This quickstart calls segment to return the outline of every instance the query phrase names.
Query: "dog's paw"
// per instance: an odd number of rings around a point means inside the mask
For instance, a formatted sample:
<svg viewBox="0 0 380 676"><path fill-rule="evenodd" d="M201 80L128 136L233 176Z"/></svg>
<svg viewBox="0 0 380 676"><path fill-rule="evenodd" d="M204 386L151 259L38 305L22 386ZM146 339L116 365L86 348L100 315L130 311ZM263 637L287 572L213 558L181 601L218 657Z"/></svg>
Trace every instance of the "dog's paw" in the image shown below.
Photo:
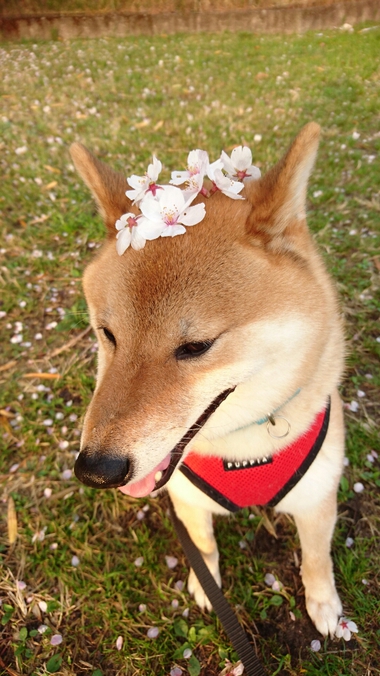
<svg viewBox="0 0 380 676"><path fill-rule="evenodd" d="M208 610L209 612L212 610L212 606L199 581L192 568L189 573L188 584L188 589L189 593L193 596L198 606L203 610ZM221 578L219 568L215 570L210 571L219 587L221 587Z"/></svg>
<svg viewBox="0 0 380 676"><path fill-rule="evenodd" d="M338 595L335 589L333 589L328 599L329 600L321 601L311 597L306 597L306 607L309 615L319 632L324 636L330 635L332 637L334 636L337 626L339 618L342 614L342 605Z"/></svg>

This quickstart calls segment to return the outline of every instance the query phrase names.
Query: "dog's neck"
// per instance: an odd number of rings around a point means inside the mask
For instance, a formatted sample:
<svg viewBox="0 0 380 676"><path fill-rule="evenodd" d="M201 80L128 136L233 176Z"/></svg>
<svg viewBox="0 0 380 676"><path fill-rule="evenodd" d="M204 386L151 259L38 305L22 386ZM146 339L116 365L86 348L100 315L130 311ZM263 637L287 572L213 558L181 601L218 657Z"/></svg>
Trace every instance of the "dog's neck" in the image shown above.
<svg viewBox="0 0 380 676"><path fill-rule="evenodd" d="M301 388L298 388L285 402L276 408L271 412L267 414L261 418L257 420L242 426L236 428L230 432L231 434L248 428L255 425L262 425L268 423L273 427L275 426L276 414L291 401L301 392ZM287 435L282 436L288 436Z"/></svg>

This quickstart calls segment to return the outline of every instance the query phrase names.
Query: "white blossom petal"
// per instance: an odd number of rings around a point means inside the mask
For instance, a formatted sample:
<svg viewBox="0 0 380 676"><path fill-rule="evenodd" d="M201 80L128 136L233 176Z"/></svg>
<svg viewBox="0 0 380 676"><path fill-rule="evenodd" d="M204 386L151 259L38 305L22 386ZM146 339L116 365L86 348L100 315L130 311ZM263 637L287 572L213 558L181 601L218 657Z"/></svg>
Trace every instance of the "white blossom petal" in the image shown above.
<svg viewBox="0 0 380 676"><path fill-rule="evenodd" d="M190 177L189 171L174 171L171 173L171 177L170 184L177 186L184 184Z"/></svg>
<svg viewBox="0 0 380 676"><path fill-rule="evenodd" d="M153 156L153 162L148 166L147 175L149 177L150 181L156 183L157 180L160 173L162 169L162 165L161 161L158 160L154 154Z"/></svg>
<svg viewBox="0 0 380 676"><path fill-rule="evenodd" d="M157 638L157 637L159 633L159 629L156 627L152 627L148 629L147 633L147 637L152 639Z"/></svg>
<svg viewBox="0 0 380 676"><path fill-rule="evenodd" d="M176 557L172 556L165 556L166 563L169 569L173 569L177 566L178 562L178 560Z"/></svg>
<svg viewBox="0 0 380 676"><path fill-rule="evenodd" d="M187 226L191 226L199 223L205 216L206 211L205 210L205 203L201 203L196 205L191 206L186 209L179 218L181 223Z"/></svg>
<svg viewBox="0 0 380 676"><path fill-rule="evenodd" d="M127 248L130 246L132 238L130 228L127 227L117 233L117 241L116 246L117 252L120 256L123 255Z"/></svg>
<svg viewBox="0 0 380 676"><path fill-rule="evenodd" d="M51 645L56 646L61 644L63 640L63 638L61 634L54 634L51 638L50 643Z"/></svg>
<svg viewBox="0 0 380 676"><path fill-rule="evenodd" d="M187 233L185 227L179 224L175 224L177 225L168 226L162 231L161 236L162 237L173 237L177 235L183 234Z"/></svg>
<svg viewBox="0 0 380 676"><path fill-rule="evenodd" d="M231 156L231 160L234 166L238 170L243 171L247 169L251 166L252 162L252 153L250 149L246 146L238 146L232 150Z"/></svg>

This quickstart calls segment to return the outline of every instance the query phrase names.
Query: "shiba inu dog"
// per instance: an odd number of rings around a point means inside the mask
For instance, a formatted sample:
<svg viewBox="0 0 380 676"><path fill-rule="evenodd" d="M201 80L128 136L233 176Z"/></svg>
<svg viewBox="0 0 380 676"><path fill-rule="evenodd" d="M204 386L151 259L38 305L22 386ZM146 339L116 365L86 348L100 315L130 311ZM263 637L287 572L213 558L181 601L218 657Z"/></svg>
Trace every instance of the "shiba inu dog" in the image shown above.
<svg viewBox="0 0 380 676"><path fill-rule="evenodd" d="M120 256L116 250L115 222L127 211L133 222L138 212L126 195L126 179L93 157L82 145L75 143L70 150L78 172L92 192L109 232L106 242L84 273L84 288L92 324L100 345L96 389L85 417L80 452L74 469L79 480L97 488L119 487L125 494L139 498L166 487L176 510L216 580L221 585L217 545L213 534L212 514L226 514L248 504L270 504L294 517L302 548L302 574L308 613L322 635L334 634L342 607L334 584L330 547L336 516L336 493L343 466L344 438L342 407L337 389L343 369L344 347L342 326L336 294L306 224L306 187L316 156L320 132L318 125L311 122L302 129L283 158L264 177L244 181L243 199L231 199L219 190L209 199L199 192L194 204L205 204L205 218L180 237L159 237L138 251L130 247ZM210 604L192 570L187 585L201 608Z"/></svg>

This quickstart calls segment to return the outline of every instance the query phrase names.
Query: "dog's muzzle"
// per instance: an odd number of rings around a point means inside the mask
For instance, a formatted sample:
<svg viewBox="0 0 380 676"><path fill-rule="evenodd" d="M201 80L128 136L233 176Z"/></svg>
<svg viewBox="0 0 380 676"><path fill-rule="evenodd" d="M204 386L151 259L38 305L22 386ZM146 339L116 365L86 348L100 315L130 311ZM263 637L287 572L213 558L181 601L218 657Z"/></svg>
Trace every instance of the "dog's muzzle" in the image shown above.
<svg viewBox="0 0 380 676"><path fill-rule="evenodd" d="M95 450L85 447L77 457L74 468L75 475L84 484L91 487L101 489L116 488L126 485L133 480L133 468L129 460L124 456L118 455L106 449ZM185 434L171 452L169 465L163 472L162 476L154 487L154 491L161 489L168 482L181 459L187 445L200 430L219 406L235 388L230 388L218 395Z"/></svg>

